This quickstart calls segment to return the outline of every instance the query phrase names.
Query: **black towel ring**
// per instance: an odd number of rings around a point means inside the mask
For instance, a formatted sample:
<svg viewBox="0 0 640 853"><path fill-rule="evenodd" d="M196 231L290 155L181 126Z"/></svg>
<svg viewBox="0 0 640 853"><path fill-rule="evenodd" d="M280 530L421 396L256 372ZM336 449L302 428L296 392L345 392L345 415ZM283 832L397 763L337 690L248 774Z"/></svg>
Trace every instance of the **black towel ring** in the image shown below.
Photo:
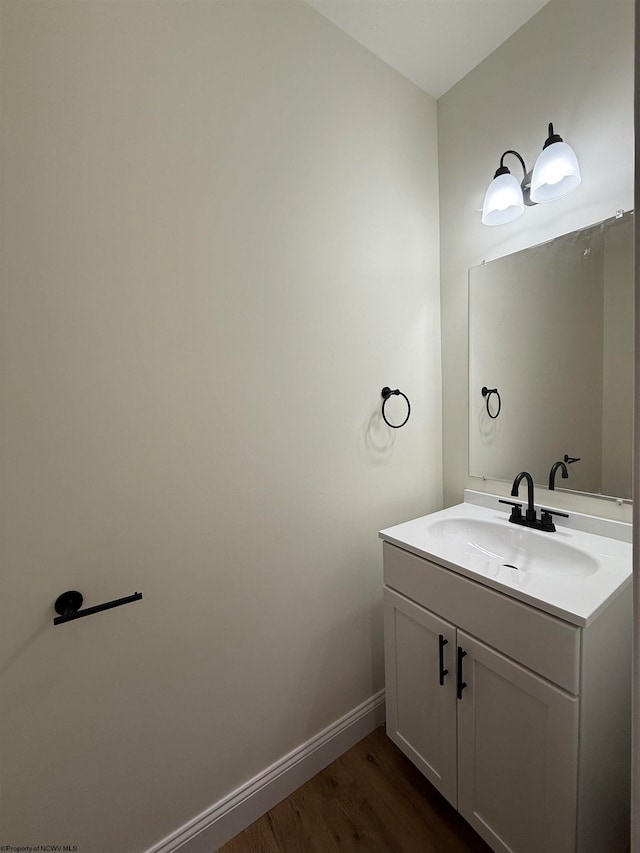
<svg viewBox="0 0 640 853"><path fill-rule="evenodd" d="M501 398L497 388L489 389L485 386L481 390L482 395L486 398L486 407L487 413L490 418L495 419L499 416L501 409ZM496 413L494 414L491 413L489 403L490 399L493 394L497 395L498 403L498 408Z"/></svg>
<svg viewBox="0 0 640 853"><path fill-rule="evenodd" d="M386 386L381 390L381 395L383 399L382 408L382 416L386 424L393 429L398 429L404 426L407 422L409 418L411 410L409 399L405 394L398 389L392 390ZM399 424L394 424L390 423L385 414L385 406L388 399L393 395L405 397L404 398L407 404L407 415L403 422Z"/></svg>

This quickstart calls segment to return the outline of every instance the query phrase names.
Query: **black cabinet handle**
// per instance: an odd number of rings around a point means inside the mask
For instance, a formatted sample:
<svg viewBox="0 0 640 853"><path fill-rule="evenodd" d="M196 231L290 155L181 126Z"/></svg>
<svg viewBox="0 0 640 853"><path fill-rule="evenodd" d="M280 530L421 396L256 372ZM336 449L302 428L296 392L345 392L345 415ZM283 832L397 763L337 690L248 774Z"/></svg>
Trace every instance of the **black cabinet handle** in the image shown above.
<svg viewBox="0 0 640 853"><path fill-rule="evenodd" d="M441 686L444 685L444 678L448 673L448 669L444 669L444 646L448 644L448 640L441 634L439 636L439 683Z"/></svg>
<svg viewBox="0 0 640 853"><path fill-rule="evenodd" d="M462 660L467 654L462 648L458 646L457 653L457 698L460 699L462 698L462 691L467 685L462 678Z"/></svg>

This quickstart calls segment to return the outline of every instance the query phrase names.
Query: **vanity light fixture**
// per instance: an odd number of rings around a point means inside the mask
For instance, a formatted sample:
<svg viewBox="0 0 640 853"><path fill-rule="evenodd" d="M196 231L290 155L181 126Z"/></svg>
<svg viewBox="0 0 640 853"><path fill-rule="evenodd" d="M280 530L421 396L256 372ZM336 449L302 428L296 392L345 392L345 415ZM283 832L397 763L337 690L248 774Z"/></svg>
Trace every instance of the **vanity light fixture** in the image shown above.
<svg viewBox="0 0 640 853"><path fill-rule="evenodd" d="M575 152L554 130L550 122L546 140L532 172L528 172L523 159L517 151L507 150L503 154L493 180L486 192L483 206L482 219L483 224L491 226L505 224L518 218L523 214L525 204L529 206L558 199L575 189L581 182L580 170ZM504 158L508 153L517 157L523 169L524 177L520 184L504 164Z"/></svg>

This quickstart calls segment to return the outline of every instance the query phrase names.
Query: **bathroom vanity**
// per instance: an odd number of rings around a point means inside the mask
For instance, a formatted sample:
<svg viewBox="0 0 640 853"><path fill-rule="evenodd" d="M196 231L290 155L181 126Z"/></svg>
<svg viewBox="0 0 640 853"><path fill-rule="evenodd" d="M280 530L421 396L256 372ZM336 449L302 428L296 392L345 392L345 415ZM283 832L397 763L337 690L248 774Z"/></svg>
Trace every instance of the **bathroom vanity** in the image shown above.
<svg viewBox="0 0 640 853"><path fill-rule="evenodd" d="M630 784L631 572L631 526L573 513L551 534L513 526L497 497L466 491L464 504L384 530L384 609L387 734L495 851L518 853L618 853L628 849Z"/></svg>

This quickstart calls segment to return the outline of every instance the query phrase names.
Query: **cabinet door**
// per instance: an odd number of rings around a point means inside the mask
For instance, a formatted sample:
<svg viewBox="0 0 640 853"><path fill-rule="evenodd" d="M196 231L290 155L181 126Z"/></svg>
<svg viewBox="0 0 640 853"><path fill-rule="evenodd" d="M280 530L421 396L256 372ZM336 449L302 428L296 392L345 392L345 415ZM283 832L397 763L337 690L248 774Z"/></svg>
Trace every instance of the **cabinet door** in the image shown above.
<svg viewBox="0 0 640 853"><path fill-rule="evenodd" d="M387 734L411 760L437 789L455 806L457 801L456 774L455 627L386 587L384 593L386 697Z"/></svg>
<svg viewBox="0 0 640 853"><path fill-rule="evenodd" d="M575 850L578 736L578 700L459 630L457 644L467 654L462 659L462 679L467 683L458 702L458 810L495 851L520 853L568 853Z"/></svg>

